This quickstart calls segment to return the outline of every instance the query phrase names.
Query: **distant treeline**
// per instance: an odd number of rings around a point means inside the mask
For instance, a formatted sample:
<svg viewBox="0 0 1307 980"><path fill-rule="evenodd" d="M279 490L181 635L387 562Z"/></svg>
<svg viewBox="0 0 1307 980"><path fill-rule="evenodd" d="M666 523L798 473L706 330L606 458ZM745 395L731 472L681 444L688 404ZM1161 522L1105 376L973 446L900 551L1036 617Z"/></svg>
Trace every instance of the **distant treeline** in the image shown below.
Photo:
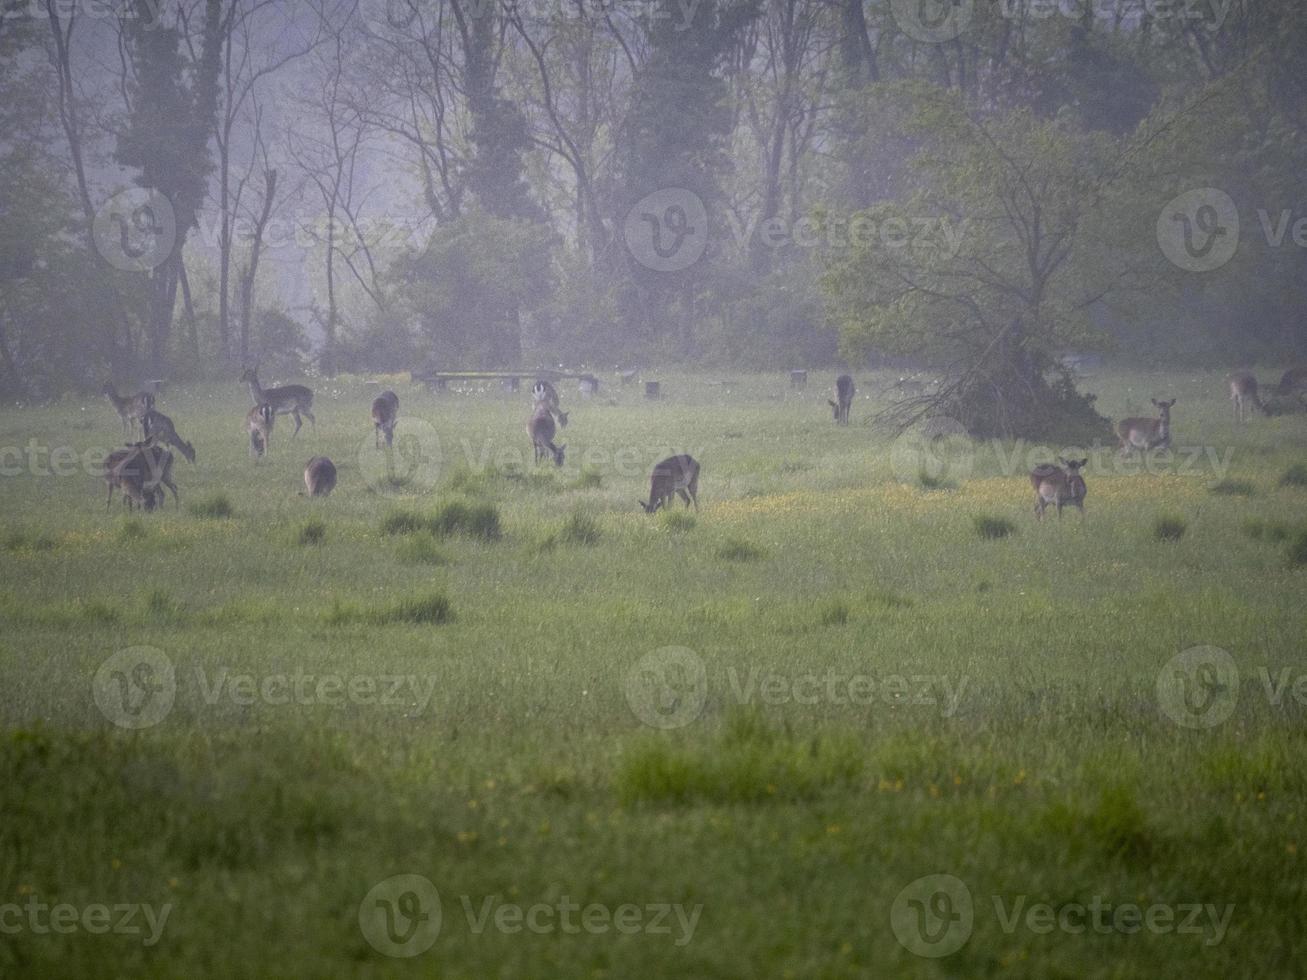
<svg viewBox="0 0 1307 980"><path fill-rule="evenodd" d="M0 398L33 399L118 378L227 376L256 359L271 373L523 366L552 363L605 367L674 362L774 369L905 357L959 376L1025 378L1044 373L1066 351L1109 351L1146 363L1278 361L1307 351L1307 9L1292 0L1160 4L1147 0L915 4L891 0L536 0L309 0L291 5L250 0L132 0L118 5L29 0L0 16Z"/></svg>

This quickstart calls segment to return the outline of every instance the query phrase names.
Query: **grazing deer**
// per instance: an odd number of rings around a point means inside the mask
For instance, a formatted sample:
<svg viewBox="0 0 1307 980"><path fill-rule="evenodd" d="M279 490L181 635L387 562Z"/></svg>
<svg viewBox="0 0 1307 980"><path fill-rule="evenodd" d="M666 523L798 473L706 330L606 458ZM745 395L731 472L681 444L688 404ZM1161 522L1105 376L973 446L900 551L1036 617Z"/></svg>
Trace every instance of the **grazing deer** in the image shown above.
<svg viewBox="0 0 1307 980"><path fill-rule="evenodd" d="M107 382L102 389L103 394L110 401L122 422L125 435L129 435L133 428L144 419L145 415L153 409L154 396L147 392L140 392L132 396L124 397L118 395L112 383Z"/></svg>
<svg viewBox="0 0 1307 980"><path fill-rule="evenodd" d="M1117 423L1116 431L1121 444L1121 453L1129 456L1136 448L1143 451L1159 448L1170 449L1170 411L1176 402L1174 398L1169 401L1159 401L1154 398L1150 400L1159 412L1159 418L1155 419L1137 417L1124 419Z"/></svg>
<svg viewBox="0 0 1307 980"><path fill-rule="evenodd" d="M114 488L122 490L130 510L133 502L142 503L145 510L149 511L162 506L166 499L162 487L166 486L173 494L175 503L179 506L179 492L171 477L174 457L171 452L157 445L149 439L114 451L104 460L104 475L108 488L106 508L110 505Z"/></svg>
<svg viewBox="0 0 1307 980"><path fill-rule="evenodd" d="M1077 507L1083 516L1087 487L1079 471L1090 462L1088 458L1076 461L1059 458L1059 462L1066 466L1065 470L1053 464L1041 464L1031 471L1030 479L1036 494L1035 513L1041 521L1046 508L1050 503L1055 505L1060 520L1063 507L1068 504Z"/></svg>
<svg viewBox="0 0 1307 980"><path fill-rule="evenodd" d="M399 402L398 396L392 391L386 390L372 402L371 415L374 425L376 440L376 447L380 448L383 437L387 448L392 446L394 429L397 422Z"/></svg>
<svg viewBox="0 0 1307 980"><path fill-rule="evenodd" d="M556 431L554 420L547 404L543 403L537 405L534 413L527 423L527 429L533 444L537 464L547 456L552 456L557 467L563 466L565 445L555 446L552 441Z"/></svg>
<svg viewBox="0 0 1307 980"><path fill-rule="evenodd" d="M1241 372L1232 375L1227 379L1230 387L1230 394L1236 419L1241 422L1245 421L1247 416L1247 405L1250 404L1264 415L1269 415L1270 411L1260 399L1257 380L1251 373Z"/></svg>
<svg viewBox="0 0 1307 980"><path fill-rule="evenodd" d="M1278 395L1287 397L1296 393L1300 400L1307 401L1307 366L1301 366L1285 371L1276 390Z"/></svg>
<svg viewBox="0 0 1307 980"><path fill-rule="evenodd" d="M129 511L139 504L146 512L154 509L156 497L153 491L147 493L140 466L126 467L124 465L135 450L135 446L113 451L107 455L103 463L103 474L108 490L106 510L111 506L113 492L115 487L121 490L124 501Z"/></svg>
<svg viewBox="0 0 1307 980"><path fill-rule="evenodd" d="M836 379L836 400L828 400L828 404L832 407L834 420L837 424L848 425L850 408L856 389L851 375L843 374Z"/></svg>
<svg viewBox="0 0 1307 980"><path fill-rule="evenodd" d="M540 378L533 386L532 391L533 402L537 409L543 404L547 406L548 410L556 419L560 426L566 427L568 423L568 414L560 409L560 401L557 391L549 381Z"/></svg>
<svg viewBox="0 0 1307 980"><path fill-rule="evenodd" d="M661 507L669 507L677 494L681 497L688 509L692 502L697 512L697 491L700 465L691 455L684 454L665 458L654 466L651 476L650 498L648 502L638 501L646 513L653 514Z"/></svg>
<svg viewBox="0 0 1307 980"><path fill-rule="evenodd" d="M335 466L329 458L322 456L315 456L308 461L304 473L304 479L307 495L312 497L327 496L334 490L337 480L337 471Z"/></svg>
<svg viewBox="0 0 1307 980"><path fill-rule="evenodd" d="M274 414L289 414L294 418L296 426L291 438L297 435L302 425L301 415L307 417L316 429L316 420L311 411L314 396L311 389L300 385L290 385L269 389L263 389L257 381L257 366L245 369L239 380L248 385L253 402L256 407L265 404L271 405Z"/></svg>
<svg viewBox="0 0 1307 980"><path fill-rule="evenodd" d="M252 457L257 458L266 454L270 447L270 437L274 425L276 414L271 405L265 403L254 406L247 415L246 424L250 439L250 451Z"/></svg>
<svg viewBox="0 0 1307 980"><path fill-rule="evenodd" d="M167 416L151 408L142 419L146 439L152 439L159 443L176 448L189 463L194 464L196 460L196 454L192 444L181 439L178 435L171 419Z"/></svg>

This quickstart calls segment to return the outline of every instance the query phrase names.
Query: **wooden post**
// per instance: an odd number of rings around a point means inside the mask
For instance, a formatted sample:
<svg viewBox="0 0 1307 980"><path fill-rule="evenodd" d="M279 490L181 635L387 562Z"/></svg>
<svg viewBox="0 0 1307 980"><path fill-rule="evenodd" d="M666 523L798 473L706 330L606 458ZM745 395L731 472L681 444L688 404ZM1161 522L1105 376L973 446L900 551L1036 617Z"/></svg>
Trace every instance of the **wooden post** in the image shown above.
<svg viewBox="0 0 1307 980"><path fill-rule="evenodd" d="M791 386L802 389L806 386L807 378L807 370L790 370L790 378Z"/></svg>
<svg viewBox="0 0 1307 980"><path fill-rule="evenodd" d="M645 398L652 400L660 399L661 395L660 388L660 383L657 381L645 381L644 386Z"/></svg>

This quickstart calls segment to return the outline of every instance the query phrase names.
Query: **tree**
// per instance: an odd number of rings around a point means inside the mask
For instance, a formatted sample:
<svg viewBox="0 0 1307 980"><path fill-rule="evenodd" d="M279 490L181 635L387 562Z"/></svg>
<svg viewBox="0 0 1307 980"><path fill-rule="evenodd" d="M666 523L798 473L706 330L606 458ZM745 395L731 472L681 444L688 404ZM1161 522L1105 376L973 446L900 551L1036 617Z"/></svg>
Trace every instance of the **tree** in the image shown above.
<svg viewBox="0 0 1307 980"><path fill-rule="evenodd" d="M851 248L831 262L823 284L842 331L842 348L849 358L877 350L920 357L944 371L947 380L938 393L898 405L883 417L904 427L931 413L951 416L975 435L1093 437L1107 432L1089 397L1080 395L1058 361L1059 352L1096 343L1088 308L1127 275L1102 248L1099 223L1119 191L1124 148L1106 134L1086 133L1062 120L1040 121L1027 109L982 118L967 112L960 98L910 85L886 95L908 103L907 123L921 147L911 163L918 187L903 200L876 205L856 215L850 227Z"/></svg>
<svg viewBox="0 0 1307 980"><path fill-rule="evenodd" d="M151 0L136 0L120 14L124 44L133 74L127 86L131 102L124 128L119 132L115 156L118 163L137 170L136 184L162 193L171 205L176 225L176 240L171 253L152 272L146 325L151 372L163 375L166 346L171 328L186 237L196 225L212 166L208 143L215 124L218 102L218 83L224 35L222 0L204 0L199 56L193 62L182 54L182 28L154 22Z"/></svg>

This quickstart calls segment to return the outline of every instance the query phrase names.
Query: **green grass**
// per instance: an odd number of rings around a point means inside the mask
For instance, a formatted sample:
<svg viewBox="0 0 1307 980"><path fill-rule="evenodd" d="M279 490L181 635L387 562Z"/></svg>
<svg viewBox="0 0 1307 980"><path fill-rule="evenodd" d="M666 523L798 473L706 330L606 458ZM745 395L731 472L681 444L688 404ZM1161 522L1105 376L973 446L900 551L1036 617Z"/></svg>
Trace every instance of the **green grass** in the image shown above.
<svg viewBox="0 0 1307 980"><path fill-rule="evenodd" d="M0 570L0 902L148 903L173 909L156 947L131 936L21 932L0 939L0 974L17 976L1104 977L1298 976L1307 853L1307 708L1295 696L1307 626L1304 496L1280 478L1302 460L1307 415L1233 422L1222 373L1165 375L1104 371L1091 381L1103 411L1118 418L1160 391L1176 394L1172 458L1153 471L1091 446L1085 518L1034 526L1027 465L1065 448L977 444L969 472L939 494L896 472L889 433L833 426L823 396L836 372L794 393L781 375L739 379L729 398L704 375L664 375L669 396L655 403L619 386L572 410L566 467L535 466L521 426L530 395L432 393L390 378L408 416L427 420L441 436L441 473L396 495L363 479L357 448L371 441L369 378L313 379L317 422L255 464L239 431L249 400L240 385L172 386L159 405L199 450L199 464L174 469L184 505L125 517L94 476L7 476ZM1030 903L1208 903L1235 908L1222 942L1191 934L1005 931L994 908ZM584 906L703 905L692 940L656 933L475 930L465 914L488 900L530 907L565 897ZM443 900L440 938L413 961L384 956L360 932L358 908L374 885L402 872L429 877ZM896 940L890 909L909 882L935 872L958 876L973 896L974 930L964 947L939 961L917 957ZM0 413L0 446L66 442L79 453L117 446L122 427L102 398ZM1238 682L1197 671L1198 690L1236 696L1229 718L1204 729L1177 724L1159 701L1159 673L1181 651L1209 645L1229 652ZM156 650L173 665L176 693L163 720L136 731L114 725L97 702L134 683L132 667L96 676L113 653ZM699 509L643 514L652 464L676 451L701 461ZM298 497L305 460L318 453L337 462L339 487L310 508ZM1183 446L1233 448L1237 479L1205 455L1187 469ZM1153 531L1158 514L1178 514L1188 533L1163 547ZM869 413L894 376L857 372ZM977 532L977 520L1018 528L1004 545Z"/></svg>
<svg viewBox="0 0 1307 980"><path fill-rule="evenodd" d="M1256 486L1251 480L1226 478L1209 485L1208 489L1212 494L1231 496L1251 497L1256 495Z"/></svg>

